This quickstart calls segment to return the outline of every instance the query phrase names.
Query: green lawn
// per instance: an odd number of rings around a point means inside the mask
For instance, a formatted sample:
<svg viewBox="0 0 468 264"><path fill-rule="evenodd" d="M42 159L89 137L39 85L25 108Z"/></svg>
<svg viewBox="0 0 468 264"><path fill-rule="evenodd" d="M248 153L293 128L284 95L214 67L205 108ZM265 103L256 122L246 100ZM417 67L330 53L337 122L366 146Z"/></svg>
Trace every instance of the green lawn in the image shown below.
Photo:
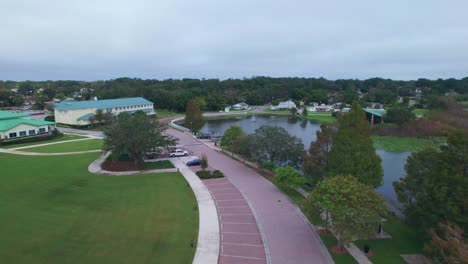
<svg viewBox="0 0 468 264"><path fill-rule="evenodd" d="M357 261L349 254L337 254L330 251L329 251L335 263L340 264L357 263ZM320 235L320 237L327 248L330 248L338 243L334 236Z"/></svg>
<svg viewBox="0 0 468 264"><path fill-rule="evenodd" d="M406 224L395 218L390 218L389 221L384 223L384 230L393 237L390 239L381 239L377 240L355 241L356 246L362 248L366 244L370 246L370 249L376 254L369 259L374 263L392 264L397 263L405 264L405 261L400 256L400 254L422 254L423 244L424 244L420 234Z"/></svg>
<svg viewBox="0 0 468 264"><path fill-rule="evenodd" d="M446 142L446 137L429 137L425 138L411 137L405 137L383 136L372 136L373 143L375 148L389 151L400 152L416 152L428 148L439 148L442 143Z"/></svg>
<svg viewBox="0 0 468 264"><path fill-rule="evenodd" d="M86 138L85 136L82 136L65 134L65 135L61 137L43 141L30 143L16 144L4 146L0 146L0 148L15 148L19 147L32 146L37 145L50 143L63 141L70 140Z"/></svg>
<svg viewBox="0 0 468 264"><path fill-rule="evenodd" d="M28 148L20 150L25 151L44 153L50 153L73 152L82 151L95 150L99 150L102 148L103 140L101 139L88 139L90 140L85 140L66 143L63 143L45 146Z"/></svg>
<svg viewBox="0 0 468 264"><path fill-rule="evenodd" d="M190 240L197 240L198 212L193 210L196 200L182 175L174 173L139 175L124 177L116 177L92 175L87 170L87 166L100 155L93 153L79 155L44 157L0 154L1 180L0 193L0 258L2 263L176 263L191 263L196 249L190 247Z"/></svg>
<svg viewBox="0 0 468 264"><path fill-rule="evenodd" d="M162 161L150 162L146 162L145 165L145 169L148 170L163 169L174 168L173 164L168 160L164 160Z"/></svg>
<svg viewBox="0 0 468 264"><path fill-rule="evenodd" d="M170 117L182 115L185 115L185 113L180 113L172 111L165 109L155 109L156 113L157 113L157 117L158 119Z"/></svg>
<svg viewBox="0 0 468 264"><path fill-rule="evenodd" d="M316 112L309 112L306 118L306 119L317 122L322 123L326 123L331 124L336 122L337 120L336 118L332 117L331 112L318 113Z"/></svg>
<svg viewBox="0 0 468 264"><path fill-rule="evenodd" d="M423 117L426 117L429 111L429 109L414 109L413 112L415 115Z"/></svg>

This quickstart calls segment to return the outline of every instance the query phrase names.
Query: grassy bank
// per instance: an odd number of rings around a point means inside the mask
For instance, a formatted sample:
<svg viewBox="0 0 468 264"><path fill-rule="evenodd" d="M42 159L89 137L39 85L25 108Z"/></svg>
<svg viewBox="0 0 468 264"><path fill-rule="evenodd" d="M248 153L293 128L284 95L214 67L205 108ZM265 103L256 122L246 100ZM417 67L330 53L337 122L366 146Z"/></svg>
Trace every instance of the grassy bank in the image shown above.
<svg viewBox="0 0 468 264"><path fill-rule="evenodd" d="M427 148L439 148L442 143L446 142L446 137L410 137L381 136L372 136L372 140L376 149L380 149L388 151L399 152L415 152L420 151Z"/></svg>
<svg viewBox="0 0 468 264"><path fill-rule="evenodd" d="M98 153L67 156L41 157L0 154L1 179L0 196L0 257L3 263L186 263L191 263L196 249L190 247L190 240L197 240L198 220L198 212L193 210L196 200L182 175L175 173L140 175L125 177L109 177L92 175L87 170L87 166L100 155Z"/></svg>
<svg viewBox="0 0 468 264"><path fill-rule="evenodd" d="M65 134L61 137L56 138L48 140L35 142L27 143L16 144L4 146L1 146L1 148L15 148L20 147L33 146L37 145L50 143L57 142L65 141L70 140L87 138L84 136L82 136Z"/></svg>
<svg viewBox="0 0 468 264"><path fill-rule="evenodd" d="M26 148L21 150L26 151L44 153L51 153L72 152L82 151L95 150L99 150L102 148L103 140L101 139L89 139L87 140L68 142L45 146Z"/></svg>

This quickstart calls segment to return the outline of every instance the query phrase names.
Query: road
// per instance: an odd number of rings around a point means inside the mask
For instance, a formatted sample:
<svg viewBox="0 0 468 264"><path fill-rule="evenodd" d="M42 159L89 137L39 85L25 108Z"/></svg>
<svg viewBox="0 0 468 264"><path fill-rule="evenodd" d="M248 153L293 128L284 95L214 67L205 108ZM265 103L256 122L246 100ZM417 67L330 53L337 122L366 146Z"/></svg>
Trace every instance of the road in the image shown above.
<svg viewBox="0 0 468 264"><path fill-rule="evenodd" d="M266 237L267 246L270 256L272 264L332 263L333 262L328 252L313 229L306 223L299 209L275 186L258 174L240 163L214 150L206 145L195 139L191 135L173 129L169 129L165 132L180 139L179 143L197 156L206 155L210 166L223 172L236 188L243 193L250 203L257 215Z"/></svg>

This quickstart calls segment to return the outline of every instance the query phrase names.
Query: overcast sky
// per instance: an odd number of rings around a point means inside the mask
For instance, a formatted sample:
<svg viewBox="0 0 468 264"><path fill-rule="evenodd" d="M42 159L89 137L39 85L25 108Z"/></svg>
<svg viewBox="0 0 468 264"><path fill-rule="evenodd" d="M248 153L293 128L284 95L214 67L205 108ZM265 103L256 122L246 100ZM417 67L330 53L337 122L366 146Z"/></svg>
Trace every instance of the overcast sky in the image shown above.
<svg viewBox="0 0 468 264"><path fill-rule="evenodd" d="M468 0L326 0L232 0L40 0L0 0L0 80L55 80L59 79L98 80L130 77L162 79L173 78L239 78L257 76L292 77L324 77L330 79L379 77L400 79L468 77Z"/></svg>

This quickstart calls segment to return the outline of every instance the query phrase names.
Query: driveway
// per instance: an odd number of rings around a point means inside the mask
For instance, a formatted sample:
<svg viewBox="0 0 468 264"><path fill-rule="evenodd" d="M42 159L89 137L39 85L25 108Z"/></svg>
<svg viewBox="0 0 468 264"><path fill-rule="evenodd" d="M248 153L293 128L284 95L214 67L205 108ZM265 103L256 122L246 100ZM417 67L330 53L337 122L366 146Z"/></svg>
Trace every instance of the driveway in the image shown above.
<svg viewBox="0 0 468 264"><path fill-rule="evenodd" d="M328 252L313 229L306 223L299 209L274 185L252 170L246 167L242 164L216 151L195 139L190 135L173 129L169 129L165 132L180 139L179 143L199 157L204 154L208 157L208 162L213 168L221 170L233 185L242 193L243 193L255 211L265 234L266 240L266 247L269 253L272 264L332 263L333 262Z"/></svg>

